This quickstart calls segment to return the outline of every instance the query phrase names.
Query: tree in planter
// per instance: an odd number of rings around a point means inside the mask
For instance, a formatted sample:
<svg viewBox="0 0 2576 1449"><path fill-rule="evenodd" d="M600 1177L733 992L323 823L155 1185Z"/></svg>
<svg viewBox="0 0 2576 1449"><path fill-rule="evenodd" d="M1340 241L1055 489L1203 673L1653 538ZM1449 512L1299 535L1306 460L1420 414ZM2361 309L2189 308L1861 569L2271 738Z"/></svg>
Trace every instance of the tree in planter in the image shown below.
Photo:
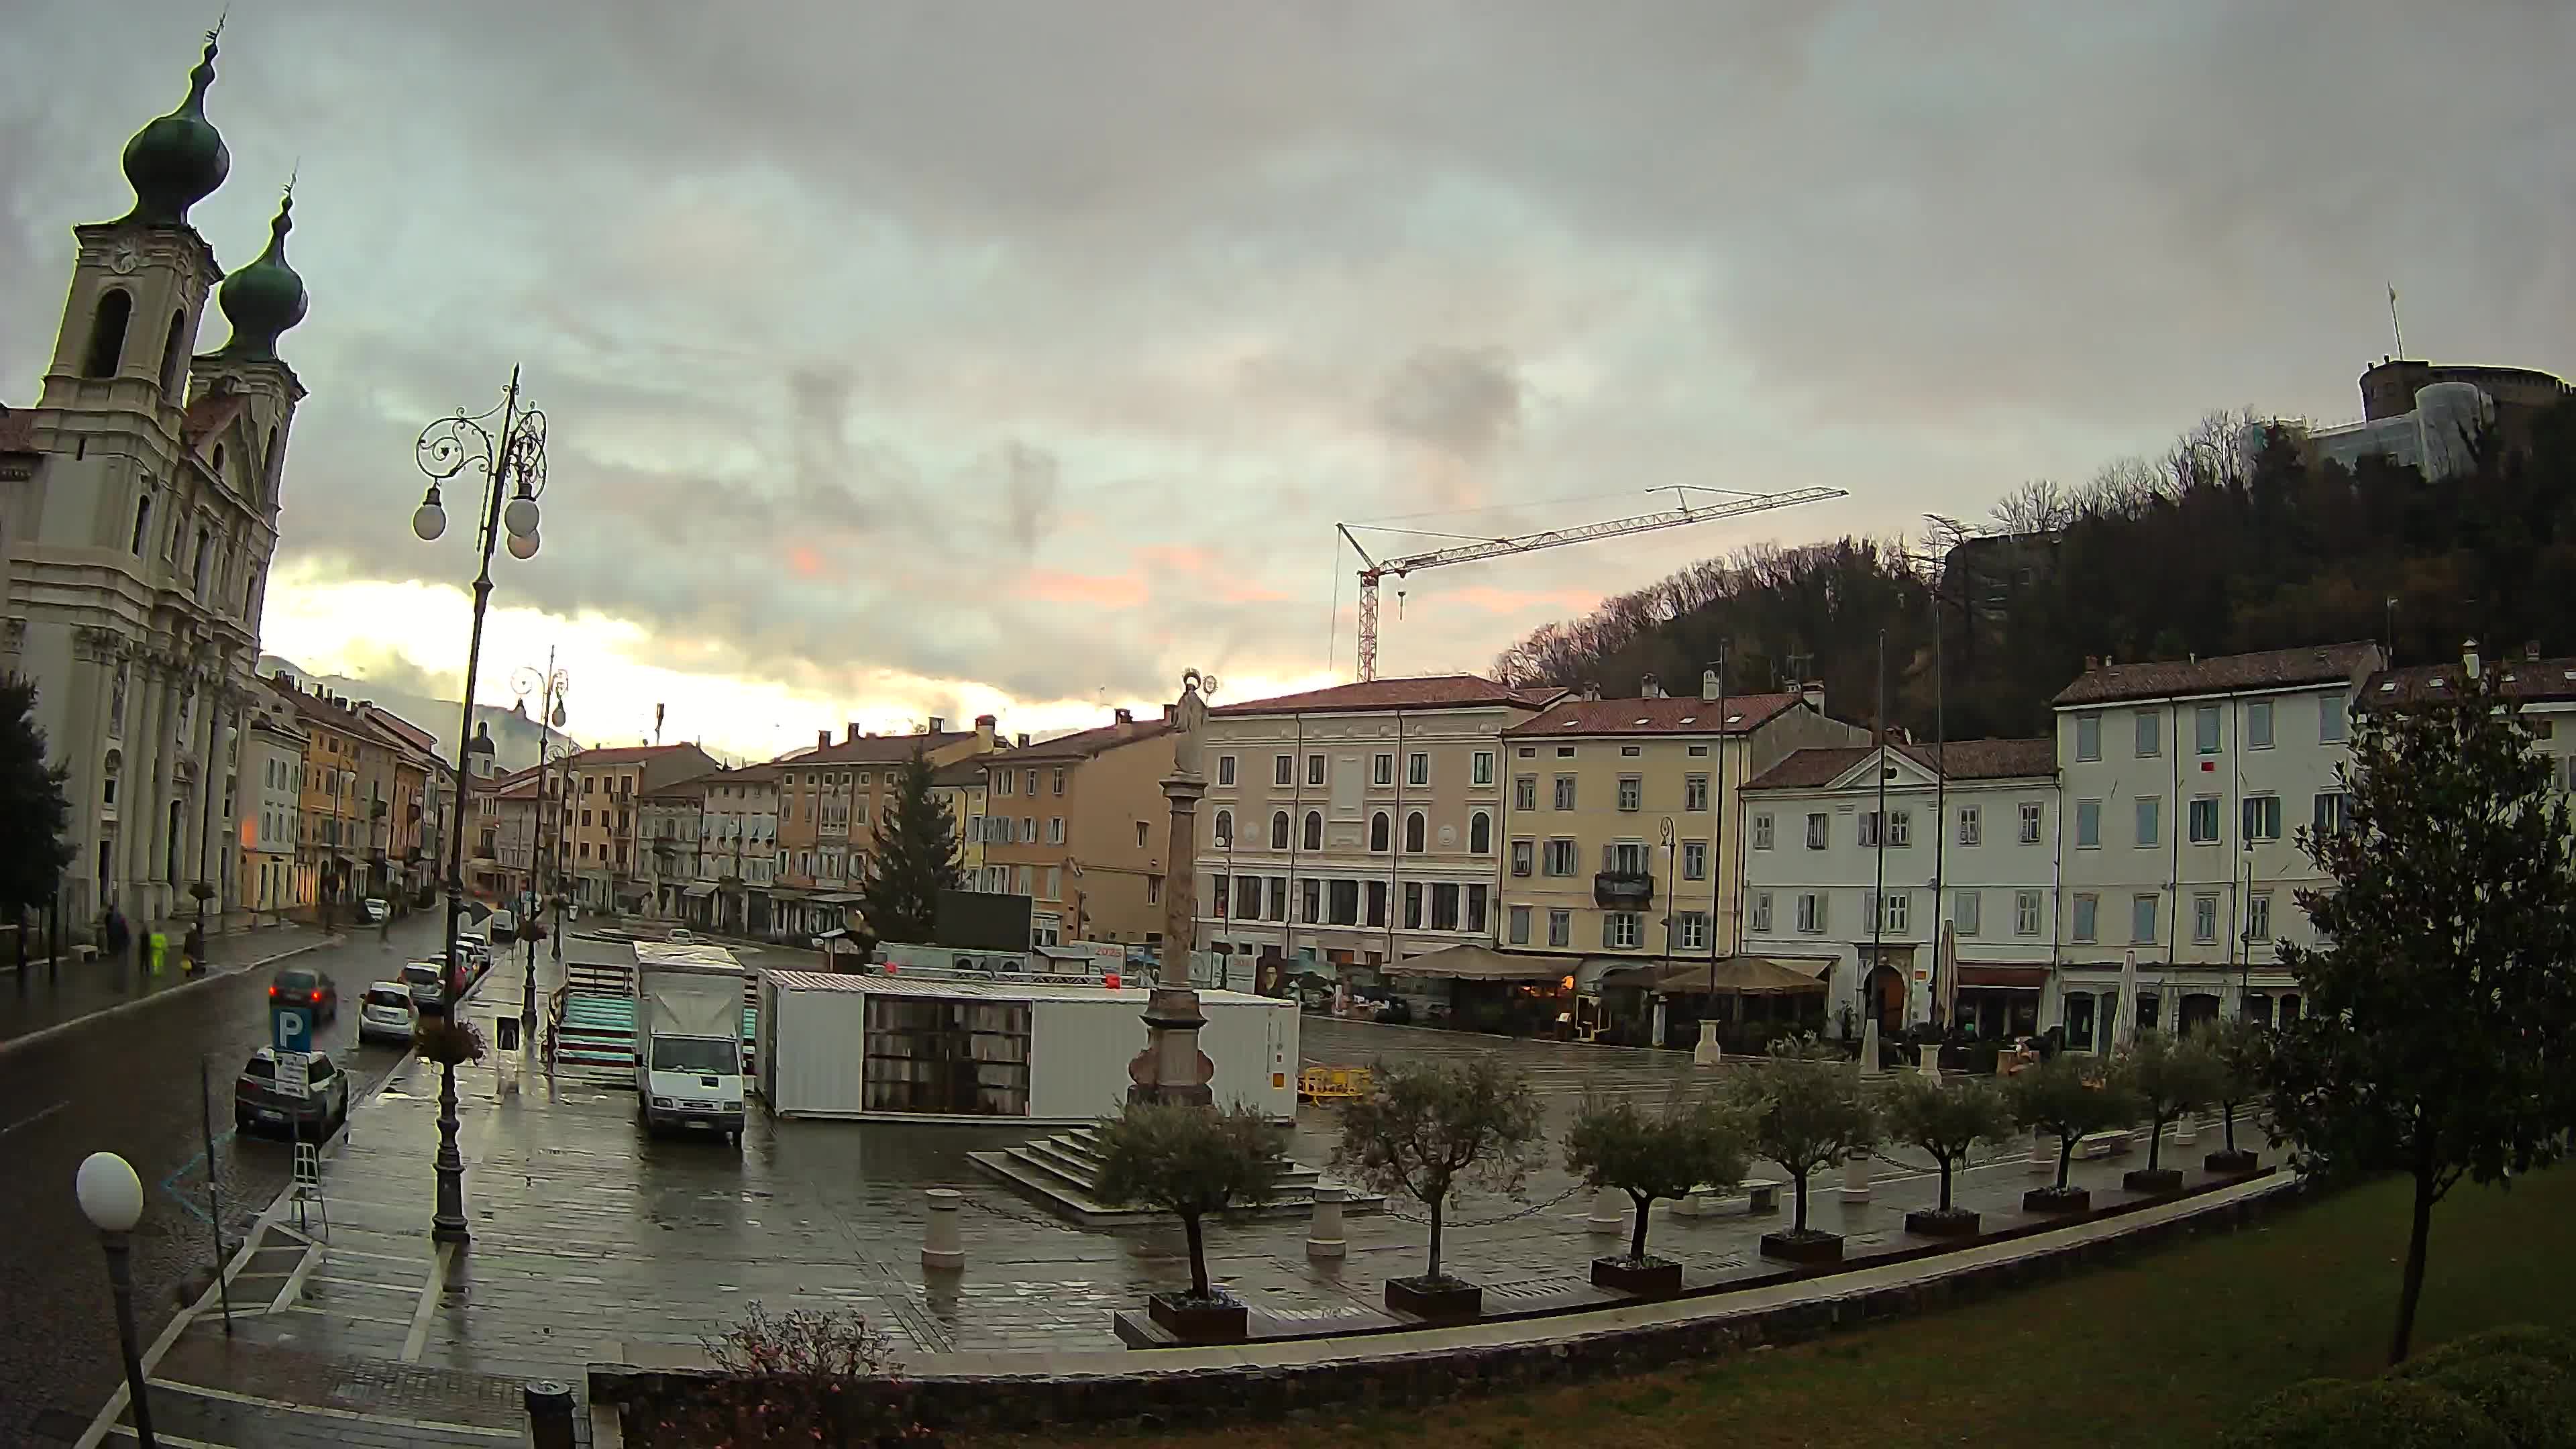
<svg viewBox="0 0 2576 1449"><path fill-rule="evenodd" d="M2025 1204L2079 1208L2089 1204L2089 1195L2070 1186L2072 1154L2076 1143L2089 1134L2123 1128L2137 1121L2140 1111L2133 1092L2113 1063L2097 1063L2072 1053L2062 1053L2009 1079L2007 1092L2015 1121L2024 1128L2057 1136L2060 1146L2054 1186L2025 1195Z"/></svg>
<svg viewBox="0 0 2576 1449"><path fill-rule="evenodd" d="M1787 1233L1766 1237L1790 1245L1840 1242L1839 1235L1810 1230L1808 1223L1810 1177L1866 1152L1877 1140L1878 1121L1872 1103L1863 1095L1853 1065L1809 1034L1773 1041L1762 1066L1734 1077L1729 1089L1733 1105L1747 1123L1752 1154L1777 1164L1791 1177L1794 1193L1793 1226Z"/></svg>
<svg viewBox="0 0 2576 1449"><path fill-rule="evenodd" d="M2237 1147L2235 1128L2239 1112L2260 1093L2272 1046L2272 1031L2255 1021L2237 1019L2215 1024L2207 1033L2206 1042L2220 1069L2215 1100L2222 1113L2223 1152L2211 1155L2207 1163L2211 1171L2247 1171L2255 1165L2254 1155Z"/></svg>
<svg viewBox="0 0 2576 1449"><path fill-rule="evenodd" d="M2341 829L2299 831L2299 846L2332 880L2331 889L2298 892L2319 944L2281 946L2282 965L2300 981L2309 1014L2280 1033L2264 1072L2270 1116L2304 1170L2399 1171L2413 1177L2412 1216L2389 1360L2405 1359L2420 1297L2433 1209L2458 1181L2501 1182L2557 1159L2576 1117L2576 831L2531 727L2509 709L2497 671L2461 670L2438 698L2355 716L2350 761L2339 770L2349 807Z"/></svg>
<svg viewBox="0 0 2576 1449"><path fill-rule="evenodd" d="M954 819L933 793L932 768L925 753L917 748L902 767L893 797L875 825L873 852L861 894L867 928L878 940L905 943L929 943L935 939L939 892L957 887L961 881L960 852Z"/></svg>
<svg viewBox="0 0 2576 1449"><path fill-rule="evenodd" d="M51 901L75 848L64 839L71 810L63 792L68 767L46 765L47 741L33 719L37 698L35 683L18 675L0 677L0 907L13 922L27 909Z"/></svg>
<svg viewBox="0 0 2576 1449"><path fill-rule="evenodd" d="M1104 1119L1096 1129L1100 1164L1097 1186L1102 1198L1115 1203L1145 1203L1180 1218L1187 1241L1192 1281L1190 1299L1193 1305L1211 1305L1225 1301L1209 1284L1201 1219L1234 1206L1258 1206L1271 1198L1282 1167L1276 1128L1266 1119L1239 1107L1221 1113L1203 1106L1130 1102L1115 1116Z"/></svg>
<svg viewBox="0 0 2576 1449"><path fill-rule="evenodd" d="M1939 1172L1939 1202L1932 1214L1908 1214L1910 1229L1973 1232L1979 1216L1953 1207L1953 1172L1978 1144L2002 1140L2010 1133L2014 1119L2003 1093L1991 1078L1943 1079L1902 1071L1883 1088L1879 1108L1887 1139L1926 1152Z"/></svg>
<svg viewBox="0 0 2576 1449"><path fill-rule="evenodd" d="M2183 1115L2217 1099L2223 1087L2224 1068L2205 1043L2157 1032L2142 1033L2123 1054L2120 1068L2150 1129L2148 1164L2141 1174L2130 1174L2128 1185L2135 1191L2166 1191L2179 1184L2179 1172L2167 1178L2159 1157L2165 1128Z"/></svg>
<svg viewBox="0 0 2576 1449"><path fill-rule="evenodd" d="M1712 1100L1670 1104L1661 1113L1648 1114L1629 1100L1586 1098L1563 1140L1566 1166L1593 1189L1612 1188L1628 1193L1636 1214L1626 1263L1638 1269L1662 1265L1645 1254L1651 1204L1658 1198L1680 1198L1703 1186L1731 1186L1741 1180L1748 1160L1744 1127Z"/></svg>
<svg viewBox="0 0 2576 1449"><path fill-rule="evenodd" d="M1408 1193L1423 1203L1429 1218L1429 1254L1425 1274L1412 1282L1425 1289L1465 1287L1441 1271L1444 1210L1452 1191L1464 1186L1517 1196L1535 1156L1544 1113L1529 1080L1485 1056L1452 1066L1424 1060L1372 1066L1372 1092L1341 1108L1342 1135L1333 1158L1336 1169L1378 1191Z"/></svg>

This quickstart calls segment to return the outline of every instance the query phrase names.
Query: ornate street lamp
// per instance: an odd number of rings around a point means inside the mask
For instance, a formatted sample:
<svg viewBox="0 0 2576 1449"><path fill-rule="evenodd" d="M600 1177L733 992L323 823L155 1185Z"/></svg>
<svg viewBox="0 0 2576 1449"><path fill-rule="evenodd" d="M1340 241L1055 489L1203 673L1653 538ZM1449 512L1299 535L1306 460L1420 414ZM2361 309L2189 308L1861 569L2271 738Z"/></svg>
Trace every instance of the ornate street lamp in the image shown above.
<svg viewBox="0 0 2576 1449"><path fill-rule="evenodd" d="M473 585L473 618L462 695L460 734L456 764L460 820L470 771L474 702L480 650L492 583L493 550L506 533L509 554L524 561L538 551L539 499L546 484L546 417L542 411L521 405L518 369L514 367L500 406L480 414L457 413L425 427L416 443L416 464L431 481L412 520L415 536L428 543L441 537L447 525L439 485L473 469L483 474L484 492L476 517L479 570ZM461 1244L470 1240L463 1204L462 1160L457 1144L456 1088L453 1063L442 1064L433 1239ZM451 834L447 872L446 968L448 1012L457 1011L464 978L457 942L464 906L462 829Z"/></svg>
<svg viewBox="0 0 2576 1449"><path fill-rule="evenodd" d="M145 1202L138 1176L126 1160L109 1151L93 1152L76 1170L75 1195L83 1214L99 1232L106 1258L121 1350L134 1423L133 1431L142 1449L153 1449L157 1442L152 1426L146 1377L141 1361L133 1308L128 1253L129 1236L140 1220Z"/></svg>
<svg viewBox="0 0 2576 1449"><path fill-rule="evenodd" d="M545 824L551 802L548 790L548 767L555 757L552 745L554 731L563 727L568 718L563 698L570 685L568 672L555 667L554 652L550 647L547 669L542 672L524 666L513 673L513 692L523 700L531 693L540 695L540 755L538 767L538 800L535 845L530 864L530 882L520 901L520 935L527 944L521 1020L523 1041L533 1041L536 1029L536 940L531 931L541 888L539 870L552 867ZM561 957L560 936L557 932L553 955L559 964ZM562 825L558 815L554 834L559 839Z"/></svg>

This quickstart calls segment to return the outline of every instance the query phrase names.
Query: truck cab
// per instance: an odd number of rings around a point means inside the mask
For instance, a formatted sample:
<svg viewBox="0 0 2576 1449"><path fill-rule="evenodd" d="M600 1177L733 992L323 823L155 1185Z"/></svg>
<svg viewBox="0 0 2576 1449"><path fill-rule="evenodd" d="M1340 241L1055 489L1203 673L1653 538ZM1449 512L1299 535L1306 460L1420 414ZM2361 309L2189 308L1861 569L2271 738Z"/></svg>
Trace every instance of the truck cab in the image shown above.
<svg viewBox="0 0 2576 1449"><path fill-rule="evenodd" d="M636 1088L639 1118L650 1136L672 1130L709 1132L739 1149L743 1127L746 1079L743 1070L744 970L724 948L691 943L637 942L634 946Z"/></svg>

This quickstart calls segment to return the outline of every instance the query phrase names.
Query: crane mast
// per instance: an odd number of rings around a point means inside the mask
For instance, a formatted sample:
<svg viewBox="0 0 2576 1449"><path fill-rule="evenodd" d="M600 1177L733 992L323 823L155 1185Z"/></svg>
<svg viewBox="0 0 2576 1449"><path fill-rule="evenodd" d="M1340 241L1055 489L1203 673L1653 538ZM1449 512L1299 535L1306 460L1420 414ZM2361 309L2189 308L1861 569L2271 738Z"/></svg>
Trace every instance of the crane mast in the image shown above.
<svg viewBox="0 0 2576 1449"><path fill-rule="evenodd" d="M1381 562L1373 558L1345 523L1336 526L1366 565L1360 570L1357 639L1359 680L1376 679L1379 623L1379 588L1383 579L1435 567L1480 561L1602 539L1713 521L1846 496L1846 490L1814 487L1777 493L1741 495L1728 502L1692 506L1687 493L1702 490L1683 484L1672 489L1678 499L1675 509L1508 537L1477 541Z"/></svg>

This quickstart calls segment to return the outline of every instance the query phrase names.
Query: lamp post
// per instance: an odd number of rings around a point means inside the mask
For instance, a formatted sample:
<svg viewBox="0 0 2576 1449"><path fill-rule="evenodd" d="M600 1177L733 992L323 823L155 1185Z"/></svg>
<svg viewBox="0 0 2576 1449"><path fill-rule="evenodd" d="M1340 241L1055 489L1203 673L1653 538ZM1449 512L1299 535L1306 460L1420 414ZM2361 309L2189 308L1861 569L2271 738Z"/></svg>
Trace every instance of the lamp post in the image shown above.
<svg viewBox="0 0 2576 1449"><path fill-rule="evenodd" d="M514 368L499 407L478 415L459 413L426 426L416 442L416 464L431 481L413 518L414 534L424 542L436 541L446 529L439 484L471 469L483 473L484 492L477 518L478 573L473 584L473 616L463 688L456 770L461 783L469 775L475 689L483 631L492 587L492 553L506 531L509 554L524 561L539 551L539 498L545 487L546 417L542 411L521 405L518 368ZM432 1238L460 1244L470 1241L463 1205L463 1163L458 1149L454 1065L443 1064ZM446 970L448 1011L454 1013L461 995L457 938L463 912L462 831L451 837L447 870Z"/></svg>
<svg viewBox="0 0 2576 1449"><path fill-rule="evenodd" d="M537 901L537 870L544 860L548 767L552 759L552 731L563 726L568 716L562 699L569 685L569 673L555 667L555 651L550 647L547 668L541 673L531 667L522 667L513 674L513 691L521 700L533 692L540 696L540 757L538 765L538 788L537 851L531 858L530 888L522 898L521 937L528 940L521 1016L523 1040L532 1040L536 1027L536 952L533 940L526 936L532 913L526 909Z"/></svg>
<svg viewBox="0 0 2576 1449"><path fill-rule="evenodd" d="M108 1271L136 1438L143 1449L156 1449L157 1442L151 1423L146 1381L139 1350L133 1311L127 1237L140 1220L144 1201L140 1180L131 1165L116 1153L101 1151L88 1156L77 1170L74 1191L83 1214L100 1233Z"/></svg>

